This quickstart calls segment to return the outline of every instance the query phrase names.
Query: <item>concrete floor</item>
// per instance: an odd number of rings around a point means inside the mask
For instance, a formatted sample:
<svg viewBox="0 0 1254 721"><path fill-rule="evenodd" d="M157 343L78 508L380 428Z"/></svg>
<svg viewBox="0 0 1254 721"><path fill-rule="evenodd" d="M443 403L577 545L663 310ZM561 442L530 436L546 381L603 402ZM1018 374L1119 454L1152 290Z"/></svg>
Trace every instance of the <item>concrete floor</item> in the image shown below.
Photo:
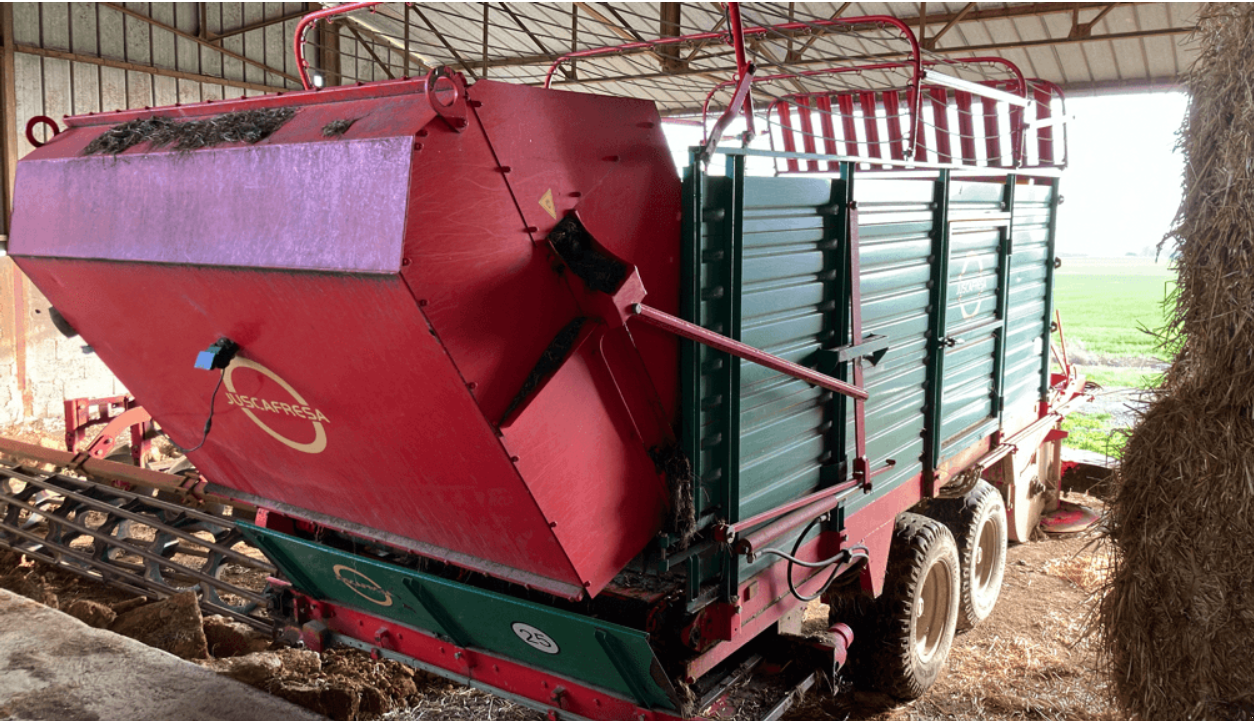
<svg viewBox="0 0 1254 721"><path fill-rule="evenodd" d="M90 627L69 616L8 591L0 590L0 719L7 721L249 721L256 719L289 719L293 721L318 721L324 718L270 695L123 636Z"/></svg>

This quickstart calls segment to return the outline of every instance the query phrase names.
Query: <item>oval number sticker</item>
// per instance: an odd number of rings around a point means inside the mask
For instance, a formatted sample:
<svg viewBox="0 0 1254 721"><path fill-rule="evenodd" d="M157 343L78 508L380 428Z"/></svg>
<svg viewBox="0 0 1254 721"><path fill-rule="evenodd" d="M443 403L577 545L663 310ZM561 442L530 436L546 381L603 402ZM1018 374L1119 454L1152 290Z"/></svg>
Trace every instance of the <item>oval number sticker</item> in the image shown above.
<svg viewBox="0 0 1254 721"><path fill-rule="evenodd" d="M547 634L528 624L518 622L512 624L512 630L523 642L535 649L548 654L558 654L560 649L557 644Z"/></svg>

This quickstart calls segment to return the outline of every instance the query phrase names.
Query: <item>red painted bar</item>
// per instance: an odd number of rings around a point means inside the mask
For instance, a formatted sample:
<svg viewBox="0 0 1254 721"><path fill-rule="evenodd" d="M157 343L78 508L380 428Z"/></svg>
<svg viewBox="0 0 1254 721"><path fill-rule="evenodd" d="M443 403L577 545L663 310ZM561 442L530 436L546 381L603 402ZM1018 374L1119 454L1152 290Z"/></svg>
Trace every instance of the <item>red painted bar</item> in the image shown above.
<svg viewBox="0 0 1254 721"><path fill-rule="evenodd" d="M795 131L791 119L792 107L791 103L785 102L779 102L776 105L780 114L780 124L783 130L782 136L785 152L792 153L796 152ZM798 160L794 158L788 158L786 162L789 172L799 172L799 167Z"/></svg>
<svg viewBox="0 0 1254 721"><path fill-rule="evenodd" d="M818 152L813 128L812 115L813 111L810 105L810 97L801 96L796 99L804 149L806 153L814 154ZM808 160L807 169L811 172L817 172L820 168L817 160Z"/></svg>
<svg viewBox="0 0 1254 721"><path fill-rule="evenodd" d="M962 91L955 91L954 95L958 110L958 120L962 161L963 165L974 165L976 161L976 152L972 98L972 94Z"/></svg>
<svg viewBox="0 0 1254 721"><path fill-rule="evenodd" d="M847 155L855 157L859 155L854 111L853 98L852 94L842 94L837 97L839 110L842 116L842 127L844 135Z"/></svg>
<svg viewBox="0 0 1254 721"><path fill-rule="evenodd" d="M981 102L983 108L984 128L987 152L988 166L1004 166L1006 162L1002 155L999 118L998 114L997 101L986 97Z"/></svg>
<svg viewBox="0 0 1254 721"><path fill-rule="evenodd" d="M945 164L951 163L953 159L951 148L948 109L948 91L942 87L930 89L930 95L934 116L934 123L936 130L936 141L938 162Z"/></svg>
<svg viewBox="0 0 1254 721"><path fill-rule="evenodd" d="M883 101L888 130L890 157L895 160L904 160L904 140L901 128L900 107L898 91L890 90L883 93Z"/></svg>
<svg viewBox="0 0 1254 721"><path fill-rule="evenodd" d="M867 399L866 391L829 376L770 354L642 304L635 304L632 309L634 314L651 324L680 336L716 349L834 392L854 398Z"/></svg>
<svg viewBox="0 0 1254 721"><path fill-rule="evenodd" d="M820 115L820 121L824 140L825 152L830 155L837 155L837 150L832 114L831 97L823 94L816 99L816 105ZM828 172L835 172L839 170L839 164L835 161L828 161L827 168Z"/></svg>
<svg viewBox="0 0 1254 721"><path fill-rule="evenodd" d="M872 92L860 92L859 96L861 108L863 112L863 122L866 133L866 138L868 146L868 155L873 158L879 158L883 157L881 152L877 112L876 94Z"/></svg>

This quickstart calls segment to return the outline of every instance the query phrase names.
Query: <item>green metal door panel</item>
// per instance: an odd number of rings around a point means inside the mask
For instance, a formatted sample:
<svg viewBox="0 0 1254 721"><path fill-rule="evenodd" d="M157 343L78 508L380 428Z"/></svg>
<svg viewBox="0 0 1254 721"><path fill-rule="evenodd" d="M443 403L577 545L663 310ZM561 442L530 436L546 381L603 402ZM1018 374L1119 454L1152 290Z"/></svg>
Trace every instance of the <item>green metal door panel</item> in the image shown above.
<svg viewBox="0 0 1254 721"><path fill-rule="evenodd" d="M976 181L955 181L950 184L950 193L949 197L950 209L949 220L960 221L977 216L1003 212L1009 209L1004 206L1004 184Z"/></svg>
<svg viewBox="0 0 1254 721"><path fill-rule="evenodd" d="M1005 361L1004 357L1011 251L1011 216L1007 202L1008 185L1001 183L975 182L951 182L948 187L947 225L943 245L948 264L943 292L945 314L935 322L942 328L934 350L939 389L931 396L937 407L929 414L936 427L928 429L933 443L932 460L939 466L999 428Z"/></svg>
<svg viewBox="0 0 1254 721"><path fill-rule="evenodd" d="M460 646L477 648L592 684L632 699L646 707L674 708L669 687L644 632L470 586L357 555L241 522L241 531L270 558L298 589L318 598L346 605L442 636Z"/></svg>
<svg viewBox="0 0 1254 721"><path fill-rule="evenodd" d="M866 405L867 429L867 454L874 468L892 458L896 463L893 469L875 478L874 492L850 499L848 514L922 472L924 417L922 410L926 404L927 361L930 346L927 340L930 296L932 233L935 227L934 184L929 181L889 179L859 179L855 184L855 195L859 208L860 283L864 333L887 336L891 346L878 365L864 364L864 383L870 397ZM843 419L847 455L853 455L854 429L851 403Z"/></svg>
<svg viewBox="0 0 1254 721"><path fill-rule="evenodd" d="M1049 350L1048 345L1050 306L1049 284L1052 280L1053 253L1051 249L1054 189L1049 185L1017 186L1014 205L1013 252L1010 270L1010 301L1007 322L1006 383L1003 393L1005 413L1027 413L1040 399L1040 380L1043 364L1048 362Z"/></svg>

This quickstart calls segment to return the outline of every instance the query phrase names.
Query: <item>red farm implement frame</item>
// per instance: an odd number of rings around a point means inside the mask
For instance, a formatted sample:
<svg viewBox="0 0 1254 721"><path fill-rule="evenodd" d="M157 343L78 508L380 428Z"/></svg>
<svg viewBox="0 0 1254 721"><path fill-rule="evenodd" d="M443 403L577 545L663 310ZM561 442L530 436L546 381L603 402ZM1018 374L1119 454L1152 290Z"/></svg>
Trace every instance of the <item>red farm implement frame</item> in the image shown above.
<svg viewBox="0 0 1254 721"><path fill-rule="evenodd" d="M14 256L38 279L99 281L99 258L173 299L232 297L189 321L188 343L239 351L219 368L228 393L212 435L195 384L205 378L168 347L145 349L168 370L152 412L205 472L173 476L102 461L126 427L141 462L151 419L127 397L66 402L68 454L0 440L0 453L57 465L118 488L117 505L147 503L132 487L168 492L193 505L234 505L233 526L284 574L272 580L269 615L311 649L346 644L508 697L557 719L671 720L734 710L730 691L779 652L799 660L785 686L798 690L841 668L854 633L836 617L821 642L787 640L808 602L836 588L880 596L900 516L982 477L1002 486L1015 539L1032 523L1029 474L1049 483L1049 449L1065 436L1056 425L1086 389L1064 355L1051 375L1048 357L1057 177L1066 162L1063 93L999 57L945 58L927 52L906 24L886 16L778 21L778 7L730 4L699 32L570 51L538 70L504 67L502 83L436 67L411 73L409 17L436 10L363 1L314 11L299 22L293 42L304 92L76 119L26 166L25 184L114 125L157 115L182 120L244 110L295 111L256 155L280 170L312 164L391 193L390 212L357 220L360 249L318 243L323 258L293 260L314 221L292 220L279 241L243 245L225 271L208 235L192 261L174 261L149 227L144 242L85 249L57 234L16 236ZM120 367L143 339L136 330L66 298L66 314ZM704 128L682 183L673 175L650 93L668 94L668 112ZM350 85L355 71L331 57L343 36L326 30L349 15L374 19L358 45L390 80ZM299 350L326 345L310 328L413 352L384 371L338 349L311 365ZM175 165L139 147L130 157L167 175L131 179L153 197L193 180L194 161ZM471 193L484 252L465 264L467 238L448 216ZM843 44L828 68L798 63L792 45ZM613 77L645 55L667 67L632 86ZM207 149L192 160L238 169L236 148ZM1025 277L1038 297L1012 315L1009 287ZM297 205L303 174L275 172L292 181L274 193ZM502 361L512 355L560 361L545 372ZM749 176L752 160L769 158L775 178ZM755 413L758 457L740 448ZM765 388L779 394L746 409L740 398ZM585 83L617 98L553 91ZM951 390L985 405L944 407ZM698 64L721 55L735 58L733 69ZM370 145L381 155L330 162ZM789 692L767 714L776 719L797 695ZM388 453L362 454L359 443L379 443ZM331 297L325 308L290 301ZM127 162L90 171L128 173ZM10 506L41 510L24 496ZM610 266L609 281L586 269ZM57 475L28 482L58 487ZM907 274L914 285L885 289Z"/></svg>

